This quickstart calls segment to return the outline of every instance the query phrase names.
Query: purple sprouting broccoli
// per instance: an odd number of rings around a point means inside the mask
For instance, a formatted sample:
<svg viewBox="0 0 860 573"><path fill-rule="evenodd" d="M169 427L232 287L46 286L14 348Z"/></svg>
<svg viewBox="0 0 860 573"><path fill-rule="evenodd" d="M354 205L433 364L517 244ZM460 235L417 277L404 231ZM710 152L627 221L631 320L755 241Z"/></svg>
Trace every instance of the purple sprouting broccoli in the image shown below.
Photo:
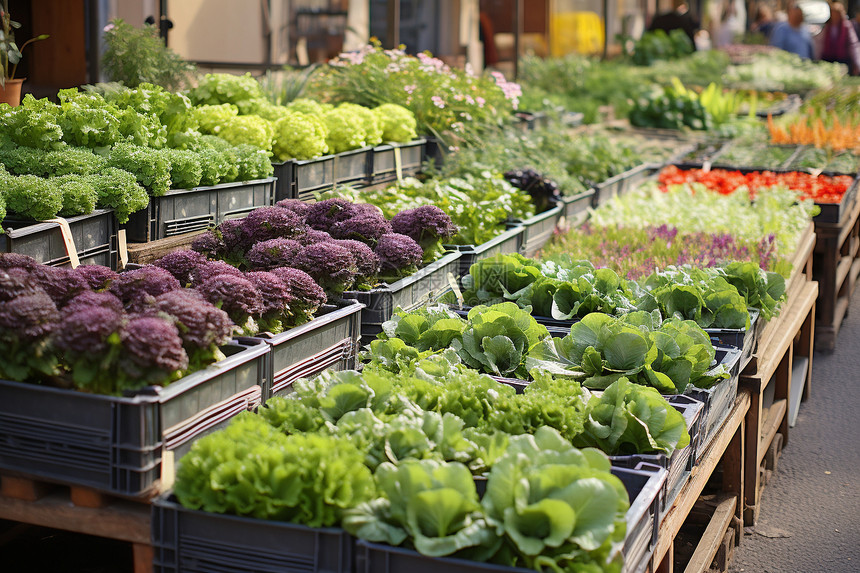
<svg viewBox="0 0 860 573"><path fill-rule="evenodd" d="M325 231L329 231L335 223L350 218L353 213L353 203L347 200L339 198L332 198L310 204L305 215L305 222L313 229Z"/></svg>
<svg viewBox="0 0 860 573"><path fill-rule="evenodd" d="M242 277L243 273L237 268L222 261L208 261L207 263L196 268L192 273L192 283L195 287L204 283L212 277L223 274L230 274L235 276Z"/></svg>
<svg viewBox="0 0 860 573"><path fill-rule="evenodd" d="M155 316L138 315L130 317L120 333L122 352L116 390L120 392L124 390L136 390L149 385L165 385L180 378L188 366L188 357L184 349L177 327L169 320Z"/></svg>
<svg viewBox="0 0 860 573"><path fill-rule="evenodd" d="M89 289L88 283L79 275L71 269L38 265L28 271L31 277L51 298L59 309L74 296Z"/></svg>
<svg viewBox="0 0 860 573"><path fill-rule="evenodd" d="M123 313L123 304L117 296L110 292L103 292L85 291L72 298L65 306L62 311L64 315L78 311L82 308L95 306L107 308L118 314Z"/></svg>
<svg viewBox="0 0 860 573"><path fill-rule="evenodd" d="M253 242L246 229L241 219L231 219L222 222L216 229L216 234L220 235L221 240L224 245L224 256L227 257L239 255L249 248Z"/></svg>
<svg viewBox="0 0 860 573"><path fill-rule="evenodd" d="M112 281L118 278L118 274L107 267L99 265L80 265L73 271L87 282L90 289L97 291L101 291L109 288Z"/></svg>
<svg viewBox="0 0 860 573"><path fill-rule="evenodd" d="M289 210L276 207L264 207L253 210L242 222L244 230L250 241L250 245L276 238L292 239L302 234L307 228L300 216Z"/></svg>
<svg viewBox="0 0 860 573"><path fill-rule="evenodd" d="M189 360L189 370L194 371L204 368L208 365L225 357L219 348L230 340L234 325L227 313L208 302L197 290L181 289L162 294L155 299L153 309L172 318L177 327Z"/></svg>
<svg viewBox="0 0 860 573"><path fill-rule="evenodd" d="M360 241L372 247L376 245L381 236L392 232L391 225L381 214L382 213L362 213L356 216L334 223L329 231L332 237L336 239L350 239Z"/></svg>
<svg viewBox="0 0 860 573"><path fill-rule="evenodd" d="M232 274L223 274L212 277L196 288L206 300L225 311L237 326L240 332L250 336L259 332L256 320L262 313L263 307L262 296L253 283L243 276L236 276Z"/></svg>
<svg viewBox="0 0 860 573"><path fill-rule="evenodd" d="M181 288L179 281L165 269L152 265L148 265L137 269L120 274L118 278L112 282L110 289L123 303L126 309L133 313L143 310L153 302L154 298L164 293Z"/></svg>
<svg viewBox="0 0 860 573"><path fill-rule="evenodd" d="M289 321L290 308L295 299L287 285L276 275L270 272L258 271L246 273L246 278L252 282L261 294L263 302L263 308L262 315L258 322L261 332L268 332L272 334L277 334L284 331Z"/></svg>
<svg viewBox="0 0 860 573"><path fill-rule="evenodd" d="M167 271L178 280L181 285L185 286L192 282L192 276L195 269L208 263L207 258L199 252L192 250L180 250L169 253L154 263L154 265Z"/></svg>
<svg viewBox="0 0 860 573"><path fill-rule="evenodd" d="M291 317L288 326L296 326L312 320L315 313L328 301L324 289L318 285L310 275L298 269L284 267L271 271L274 275L281 279L287 287L293 298L290 308Z"/></svg>
<svg viewBox="0 0 860 573"><path fill-rule="evenodd" d="M309 229L308 231L296 239L301 245L308 245L332 240L332 236L328 233L324 231L320 231L313 229Z"/></svg>
<svg viewBox="0 0 860 573"><path fill-rule="evenodd" d="M380 277L387 281L391 282L415 273L423 258L423 251L416 241L405 235L394 233L382 235L374 251L380 259Z"/></svg>
<svg viewBox="0 0 860 573"><path fill-rule="evenodd" d="M355 259L348 249L333 242L324 242L306 246L295 259L294 266L306 272L329 294L338 295L352 286L356 275L358 271Z"/></svg>
<svg viewBox="0 0 860 573"><path fill-rule="evenodd" d="M21 268L29 270L40 265L35 259L27 255L15 253L0 253L0 269Z"/></svg>
<svg viewBox="0 0 860 573"><path fill-rule="evenodd" d="M226 253L226 246L219 231L210 229L197 236L192 242L191 249L203 255L204 257L213 259Z"/></svg>
<svg viewBox="0 0 860 573"><path fill-rule="evenodd" d="M276 238L257 243L247 252L245 258L250 267L261 270L268 270L279 267L286 266L293 266L293 261L303 247L300 243L292 239L280 238Z"/></svg>
<svg viewBox="0 0 860 573"><path fill-rule="evenodd" d="M56 358L49 350L47 344L49 335L55 330L59 317L59 313L54 302L42 288L31 283L29 278L22 275L23 269L0 270L0 285L14 287L0 296L0 346L3 350L3 358L0 362L0 378L22 381L32 379L42 375L53 375L56 369Z"/></svg>
<svg viewBox="0 0 860 573"><path fill-rule="evenodd" d="M294 213L304 220L309 210L310 204L298 199L283 199L275 204L276 207L288 210Z"/></svg>
<svg viewBox="0 0 860 573"><path fill-rule="evenodd" d="M425 264L433 261L444 252L443 242L452 239L458 232L458 227L453 224L449 216L435 205L427 205L403 211L392 217L391 224L393 232L408 236L415 240L421 247L424 253L423 260Z"/></svg>
<svg viewBox="0 0 860 573"><path fill-rule="evenodd" d="M362 242L355 240L332 240L333 243L347 248L355 260L358 271L355 280L354 288L358 290L370 290L375 286L380 268L380 259L368 245Z"/></svg>
<svg viewBox="0 0 860 573"><path fill-rule="evenodd" d="M68 368L75 387L99 394L120 394L117 384L123 377L118 375L117 364L122 354L120 335L124 321L124 316L121 306L119 309L93 304L85 304L84 295L78 295L66 308L51 343L54 350ZM108 293L91 293L97 296L113 296Z"/></svg>

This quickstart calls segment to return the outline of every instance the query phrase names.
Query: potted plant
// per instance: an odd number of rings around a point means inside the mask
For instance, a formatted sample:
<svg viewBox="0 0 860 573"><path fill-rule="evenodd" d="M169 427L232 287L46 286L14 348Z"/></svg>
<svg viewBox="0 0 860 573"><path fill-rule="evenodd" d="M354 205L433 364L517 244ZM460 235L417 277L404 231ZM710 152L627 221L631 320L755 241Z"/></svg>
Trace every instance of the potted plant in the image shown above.
<svg viewBox="0 0 860 573"><path fill-rule="evenodd" d="M22 56L22 50L30 43L48 38L49 36L45 34L29 39L19 48L15 41L14 30L20 28L20 23L12 20L8 8L8 0L0 0L0 67L2 67L2 74L0 74L0 103L8 103L13 106L17 106L20 102L21 96L21 85L24 79L14 79L17 65Z"/></svg>

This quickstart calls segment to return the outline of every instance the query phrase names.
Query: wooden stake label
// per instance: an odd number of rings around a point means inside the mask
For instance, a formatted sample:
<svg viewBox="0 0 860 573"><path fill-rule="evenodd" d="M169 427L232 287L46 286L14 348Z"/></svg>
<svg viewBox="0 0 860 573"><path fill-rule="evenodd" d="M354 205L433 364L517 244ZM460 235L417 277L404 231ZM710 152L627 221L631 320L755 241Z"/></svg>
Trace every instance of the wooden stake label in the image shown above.
<svg viewBox="0 0 860 573"><path fill-rule="evenodd" d="M57 223L60 228L64 243L70 262L70 264L73 269L78 267L80 263L72 234L67 219L60 217L55 218L43 221Z"/></svg>

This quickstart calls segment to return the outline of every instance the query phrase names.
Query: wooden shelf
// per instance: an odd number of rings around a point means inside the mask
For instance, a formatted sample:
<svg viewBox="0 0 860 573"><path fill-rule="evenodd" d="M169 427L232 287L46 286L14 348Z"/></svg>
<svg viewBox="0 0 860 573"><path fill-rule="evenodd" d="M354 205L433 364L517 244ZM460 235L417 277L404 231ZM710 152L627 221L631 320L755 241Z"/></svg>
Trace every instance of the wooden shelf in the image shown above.
<svg viewBox="0 0 860 573"><path fill-rule="evenodd" d="M690 560L685 568L683 573L700 573L704 571L708 571L736 511L738 500L733 496L726 496L718 505Z"/></svg>
<svg viewBox="0 0 860 573"><path fill-rule="evenodd" d="M761 436L759 442L757 463L760 465L769 447L779 430L787 411L787 400L783 399L774 402L772 406L768 409L762 424Z"/></svg>

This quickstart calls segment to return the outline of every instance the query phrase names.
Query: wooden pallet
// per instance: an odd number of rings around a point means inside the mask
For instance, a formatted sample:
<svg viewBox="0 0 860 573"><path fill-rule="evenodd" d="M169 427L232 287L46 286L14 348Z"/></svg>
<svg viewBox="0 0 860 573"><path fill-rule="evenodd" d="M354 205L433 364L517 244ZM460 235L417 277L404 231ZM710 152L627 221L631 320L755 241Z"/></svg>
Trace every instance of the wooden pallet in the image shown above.
<svg viewBox="0 0 860 573"><path fill-rule="evenodd" d="M849 308L850 300L860 275L860 209L860 199L856 199L853 207L847 210L838 224L816 224L816 232L818 239L815 250L815 278L819 283L820 292L816 317L816 328L818 335L816 342L817 350L832 351L835 346L841 324Z"/></svg>
<svg viewBox="0 0 860 573"><path fill-rule="evenodd" d="M740 511L744 494L744 480L743 463L745 452L744 442L746 417L750 404L750 393L741 391L738 395L730 414L706 447L699 464L693 468L689 479L663 517L659 529L657 542L649 567L650 571L661 573L672 573L674 569L675 541L682 527L687 520L719 462L722 461L722 493L721 500L684 572L691 573L706 572L721 547L721 543L730 524L741 518Z"/></svg>
<svg viewBox="0 0 860 573"><path fill-rule="evenodd" d="M145 243L131 243L127 245L128 257L128 262L130 263L143 265L152 263L170 252L177 250L190 248L192 242L202 231L169 237L162 239Z"/></svg>
<svg viewBox="0 0 860 573"><path fill-rule="evenodd" d="M133 550L133 572L138 573L148 573L152 571L153 556L150 527L151 514L149 502L137 501L107 495L85 487L54 484L19 474L3 472L0 476L0 519L97 536L131 543Z"/></svg>
<svg viewBox="0 0 860 573"><path fill-rule="evenodd" d="M751 403L746 422L746 447L744 463L745 491L744 524L748 526L754 525L758 514L761 489L760 468L764 458L778 434L783 445L788 443L789 429L789 405L792 399L792 368L795 355L802 356L807 363L802 391L796 383L793 392L802 392L802 397L808 397L811 391L812 377L812 359L815 335L815 310L818 293L817 283L813 281L806 283L791 299L780 315L767 326L773 326L766 339L763 335L759 343L755 372L745 372L740 378L738 387L750 391ZM762 399L765 391L772 383L774 392L773 404L765 406Z"/></svg>

